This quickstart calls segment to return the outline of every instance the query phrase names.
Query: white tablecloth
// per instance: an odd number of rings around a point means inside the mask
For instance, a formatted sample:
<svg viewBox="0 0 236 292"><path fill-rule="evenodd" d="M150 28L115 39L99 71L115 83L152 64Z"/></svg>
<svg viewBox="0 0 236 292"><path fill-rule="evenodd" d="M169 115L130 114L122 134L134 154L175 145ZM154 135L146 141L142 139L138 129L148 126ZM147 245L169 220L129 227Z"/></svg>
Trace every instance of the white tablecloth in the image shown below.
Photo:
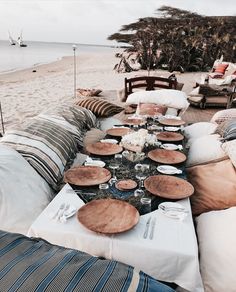
<svg viewBox="0 0 236 292"><path fill-rule="evenodd" d="M196 238L192 220L189 201L187 198L178 202L184 205L190 212L190 214L182 221L167 217L158 210L146 215L140 217L139 223L130 231L117 235L108 236L95 233L87 229L77 221L76 215L64 224L50 219L51 214L55 212L63 202L72 204L79 209L84 203L74 192L70 192L71 187L67 184L36 220L31 226L28 232L28 236L33 237L40 237L54 244L76 249L86 252L90 254L116 260L133 266L159 280L170 282L174 282L186 290L199 292L203 290L202 282L199 271L198 250ZM149 216L156 217L156 223L154 236L153 240L143 238L146 223Z"/></svg>

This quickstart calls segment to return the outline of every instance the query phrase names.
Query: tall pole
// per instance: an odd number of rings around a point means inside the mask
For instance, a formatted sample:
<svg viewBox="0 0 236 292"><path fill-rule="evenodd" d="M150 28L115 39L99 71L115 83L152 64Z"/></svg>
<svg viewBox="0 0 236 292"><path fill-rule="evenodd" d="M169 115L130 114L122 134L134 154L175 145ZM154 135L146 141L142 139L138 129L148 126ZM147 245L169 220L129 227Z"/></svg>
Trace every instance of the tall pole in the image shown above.
<svg viewBox="0 0 236 292"><path fill-rule="evenodd" d="M0 111L1 119L2 131L4 135L5 133L4 124L2 111L1 102L0 103Z"/></svg>
<svg viewBox="0 0 236 292"><path fill-rule="evenodd" d="M74 58L74 98L76 98L76 51L77 47L74 43L72 47L73 48Z"/></svg>

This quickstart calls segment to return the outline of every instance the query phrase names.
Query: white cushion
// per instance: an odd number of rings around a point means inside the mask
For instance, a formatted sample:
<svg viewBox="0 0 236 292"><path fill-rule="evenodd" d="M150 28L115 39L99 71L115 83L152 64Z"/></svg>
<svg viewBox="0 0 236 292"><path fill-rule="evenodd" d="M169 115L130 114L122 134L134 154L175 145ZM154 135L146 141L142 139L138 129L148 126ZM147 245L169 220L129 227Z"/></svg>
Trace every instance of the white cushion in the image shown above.
<svg viewBox="0 0 236 292"><path fill-rule="evenodd" d="M115 125L122 125L122 124L121 120L118 119L113 117L109 117L107 118L103 118L99 119L100 125L100 129L103 131L105 131L111 128Z"/></svg>
<svg viewBox="0 0 236 292"><path fill-rule="evenodd" d="M186 138L189 139L195 139L202 136L209 135L215 132L216 128L217 128L217 124L208 122L198 122L184 128L184 133Z"/></svg>
<svg viewBox="0 0 236 292"><path fill-rule="evenodd" d="M25 234L32 223L47 205L52 197L52 193L50 187L44 180L30 165L19 153L12 149L5 146L0 145L0 175L1 179L0 190L0 229L3 230Z"/></svg>
<svg viewBox="0 0 236 292"><path fill-rule="evenodd" d="M236 279L235 275L236 267L236 230L235 226L236 218L236 206L228 209L220 211L214 211L203 214L196 218L197 226L197 231L199 243L200 259L200 265L201 273L205 289L206 292L221 292L219 291L235 292L236 286Z"/></svg>
<svg viewBox="0 0 236 292"><path fill-rule="evenodd" d="M153 103L170 107L178 109L186 110L188 108L189 104L187 100L187 95L183 92L178 90L166 89L161 89L159 90L145 91L141 91L135 92L129 95L126 102L128 104L149 103Z"/></svg>
<svg viewBox="0 0 236 292"><path fill-rule="evenodd" d="M187 166L191 166L198 165L204 163L227 156L225 152L223 150L221 146L223 144L219 141L220 136L216 134L212 135L208 135L204 136L194 139L189 150L189 152L187 162Z"/></svg>
<svg viewBox="0 0 236 292"><path fill-rule="evenodd" d="M223 143L222 147L225 152L229 157L231 161L235 168L236 168L236 141L235 139L224 143Z"/></svg>

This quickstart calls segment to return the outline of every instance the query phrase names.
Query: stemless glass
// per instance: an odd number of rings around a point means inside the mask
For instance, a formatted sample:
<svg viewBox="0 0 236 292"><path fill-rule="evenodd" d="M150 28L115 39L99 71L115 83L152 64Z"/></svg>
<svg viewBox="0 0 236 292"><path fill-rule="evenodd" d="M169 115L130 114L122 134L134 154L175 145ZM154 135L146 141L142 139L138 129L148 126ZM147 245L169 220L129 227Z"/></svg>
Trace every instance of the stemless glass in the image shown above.
<svg viewBox="0 0 236 292"><path fill-rule="evenodd" d="M122 154L115 154L114 159L120 167L121 163L122 165L122 156L123 158Z"/></svg>
<svg viewBox="0 0 236 292"><path fill-rule="evenodd" d="M101 183L103 184L99 184L100 195L103 197L106 197L104 198L108 197L108 194L109 184L105 183Z"/></svg>
<svg viewBox="0 0 236 292"><path fill-rule="evenodd" d="M151 198L146 197L142 197L140 200L141 204L141 214L143 214L150 213L151 211Z"/></svg>
<svg viewBox="0 0 236 292"><path fill-rule="evenodd" d="M134 192L134 197L137 197L142 198L144 195L145 194L143 190L140 189L136 189Z"/></svg>

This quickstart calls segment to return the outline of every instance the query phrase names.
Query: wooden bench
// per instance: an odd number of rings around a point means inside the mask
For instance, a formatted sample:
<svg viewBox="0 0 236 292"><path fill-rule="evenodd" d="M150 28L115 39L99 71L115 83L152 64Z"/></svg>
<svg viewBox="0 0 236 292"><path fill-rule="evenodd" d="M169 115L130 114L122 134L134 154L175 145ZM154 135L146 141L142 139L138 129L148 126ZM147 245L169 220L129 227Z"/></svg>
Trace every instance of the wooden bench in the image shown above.
<svg viewBox="0 0 236 292"><path fill-rule="evenodd" d="M125 101L132 92L133 94L133 89L139 88L143 88L148 91L153 90L160 88L169 89L178 89L178 83L176 78L173 74L168 77L168 78L152 76L145 76L130 78L125 78Z"/></svg>

